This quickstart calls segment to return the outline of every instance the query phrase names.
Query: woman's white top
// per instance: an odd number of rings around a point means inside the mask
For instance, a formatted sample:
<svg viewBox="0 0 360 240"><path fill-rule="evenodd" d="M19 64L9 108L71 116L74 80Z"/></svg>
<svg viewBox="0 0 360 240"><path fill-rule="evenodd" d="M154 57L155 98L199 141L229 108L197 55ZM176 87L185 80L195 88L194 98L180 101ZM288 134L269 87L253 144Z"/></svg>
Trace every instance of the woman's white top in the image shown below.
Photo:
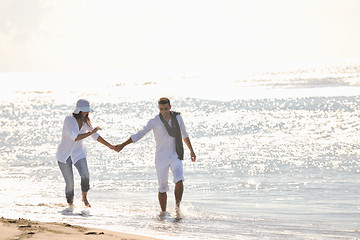
<svg viewBox="0 0 360 240"><path fill-rule="evenodd" d="M61 143L59 144L58 149L56 155L57 161L65 163L70 156L74 165L79 159L86 158L86 148L83 143L83 140L75 141L75 140L79 134L86 133L93 130L92 126L85 123L82 126L80 130L78 124L73 114L65 117L63 126ZM95 133L90 136L95 140L100 136L98 133Z"/></svg>

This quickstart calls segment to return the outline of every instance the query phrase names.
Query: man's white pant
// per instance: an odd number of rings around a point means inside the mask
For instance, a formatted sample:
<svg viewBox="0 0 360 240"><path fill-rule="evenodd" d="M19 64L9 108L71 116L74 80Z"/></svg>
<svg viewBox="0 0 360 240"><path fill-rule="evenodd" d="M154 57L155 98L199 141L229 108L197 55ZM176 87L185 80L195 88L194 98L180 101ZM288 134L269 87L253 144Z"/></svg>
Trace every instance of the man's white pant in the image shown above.
<svg viewBox="0 0 360 240"><path fill-rule="evenodd" d="M169 173L169 168L170 168L173 174L173 182L176 183L181 180L184 181L182 160L179 159L177 155L170 157L166 158L162 158L156 157L155 162L156 169L157 173L158 183L159 186L158 191L161 193L167 192L169 189L168 181Z"/></svg>

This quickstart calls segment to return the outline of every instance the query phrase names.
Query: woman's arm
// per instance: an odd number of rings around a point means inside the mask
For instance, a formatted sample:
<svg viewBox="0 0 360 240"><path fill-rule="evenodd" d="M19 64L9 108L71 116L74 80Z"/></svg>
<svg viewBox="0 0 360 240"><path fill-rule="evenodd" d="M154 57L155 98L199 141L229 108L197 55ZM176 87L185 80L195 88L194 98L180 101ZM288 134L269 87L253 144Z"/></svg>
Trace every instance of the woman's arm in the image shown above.
<svg viewBox="0 0 360 240"><path fill-rule="evenodd" d="M109 143L104 139L100 136L97 138L97 141L103 144L113 150L117 150L115 149L116 147L115 146Z"/></svg>
<svg viewBox="0 0 360 240"><path fill-rule="evenodd" d="M78 135L75 139L74 141L78 141L86 138L97 132L98 130L102 130L101 129L98 125L97 127L90 131L86 133L80 134L78 134Z"/></svg>

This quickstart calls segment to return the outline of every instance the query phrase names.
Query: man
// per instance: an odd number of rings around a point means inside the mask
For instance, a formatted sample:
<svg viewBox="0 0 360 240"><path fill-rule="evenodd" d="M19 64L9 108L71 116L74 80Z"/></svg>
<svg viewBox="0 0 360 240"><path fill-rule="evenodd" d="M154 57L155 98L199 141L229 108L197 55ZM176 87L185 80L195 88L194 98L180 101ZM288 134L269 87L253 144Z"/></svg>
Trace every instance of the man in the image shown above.
<svg viewBox="0 0 360 240"><path fill-rule="evenodd" d="M116 146L118 151L120 151L127 145L131 143L136 142L146 135L151 130L153 130L156 144L155 164L156 168L159 187L158 190L158 197L161 209L164 213L166 211L167 199L167 192L169 189L168 183L169 167L173 174L175 186L175 191L174 191L176 203L176 207L179 208L183 193L183 183L184 179L183 174L183 168L182 163L184 151L182 142L182 138L190 151L192 161L195 162L196 156L194 152L182 118L180 113L171 111L170 99L166 98L160 98L158 102L158 107L160 111L159 115L149 120L146 126L141 130L132 136L126 141L121 144Z"/></svg>

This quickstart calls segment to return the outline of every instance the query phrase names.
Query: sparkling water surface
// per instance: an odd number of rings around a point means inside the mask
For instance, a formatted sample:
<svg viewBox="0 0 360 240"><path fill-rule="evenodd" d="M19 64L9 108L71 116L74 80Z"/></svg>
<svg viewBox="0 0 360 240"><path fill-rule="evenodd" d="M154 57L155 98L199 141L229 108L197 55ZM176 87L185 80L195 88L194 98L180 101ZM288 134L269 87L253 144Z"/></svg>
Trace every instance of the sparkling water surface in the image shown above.
<svg viewBox="0 0 360 240"><path fill-rule="evenodd" d="M189 151L185 148L184 172L185 178L185 188L181 211L176 212L173 194L174 187L171 181L168 196L168 212L161 215L157 197L157 183L154 162L155 145L152 132L137 143L129 145L120 154L112 151L90 138L84 141L87 146L91 185L89 200L93 207L84 216L81 200L80 179L75 171L75 210L73 214L62 211L67 207L64 192L65 184L55 158L56 149L60 141L64 117L73 110L77 98L84 97L90 100L95 111L90 115L93 125L102 127L101 136L112 143L120 143L141 128L147 121L158 113L156 99L164 95L162 82L132 85L120 81L110 80L101 89L84 92L68 91L59 93L48 85L37 91L25 91L21 88L2 98L0 105L0 216L11 218L20 217L44 221L53 221L154 236L166 239L360 239L360 207L359 120L360 102L359 87L350 83L349 79L357 78L358 65L320 73L308 69L299 88L299 78L289 77L300 73L291 71L269 75L263 80L257 75L242 81L230 81L220 88L225 100L218 100L222 96L206 97L196 97L194 92L183 94L170 91L173 109L181 112L198 158L196 163L191 163ZM247 86L249 91L258 95L242 97L235 92L246 92L243 86L249 83L256 86ZM314 73L321 76L314 80ZM296 88L297 95L291 97ZM196 83L194 88L201 88ZM2 80L9 78L3 75ZM215 86L216 82L208 83Z"/></svg>

